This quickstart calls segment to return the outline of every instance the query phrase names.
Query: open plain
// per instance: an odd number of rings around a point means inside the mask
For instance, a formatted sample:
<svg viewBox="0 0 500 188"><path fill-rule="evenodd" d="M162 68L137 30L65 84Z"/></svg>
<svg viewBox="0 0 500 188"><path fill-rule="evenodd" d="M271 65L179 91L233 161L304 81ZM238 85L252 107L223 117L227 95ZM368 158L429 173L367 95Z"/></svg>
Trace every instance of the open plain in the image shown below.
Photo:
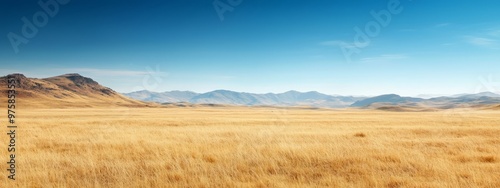
<svg viewBox="0 0 500 188"><path fill-rule="evenodd" d="M460 109L431 112L394 112L350 109L340 110L287 108L231 107L172 107L168 108L84 108L62 109L18 109L18 134L17 181L8 181L6 171L0 178L0 182L7 187L500 187L500 110L474 110ZM7 150L1 149L0 156L7 156ZM7 145L7 139L2 139L3 145Z"/></svg>

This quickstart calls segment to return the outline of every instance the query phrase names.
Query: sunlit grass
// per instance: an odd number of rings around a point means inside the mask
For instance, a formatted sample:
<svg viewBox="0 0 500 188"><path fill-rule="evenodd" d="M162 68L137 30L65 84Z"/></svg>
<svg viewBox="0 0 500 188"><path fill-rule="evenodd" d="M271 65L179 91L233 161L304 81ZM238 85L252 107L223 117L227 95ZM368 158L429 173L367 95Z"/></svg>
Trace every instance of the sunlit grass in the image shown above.
<svg viewBox="0 0 500 188"><path fill-rule="evenodd" d="M500 111L468 111L468 115L448 115L444 112L394 112L351 110L319 110L227 107L223 108L152 108L80 109L18 110L18 179L14 182L7 180L7 170L0 177L0 182L7 187L500 187ZM6 161L7 151L2 148L0 155ZM7 138L3 135L2 144L7 145Z"/></svg>

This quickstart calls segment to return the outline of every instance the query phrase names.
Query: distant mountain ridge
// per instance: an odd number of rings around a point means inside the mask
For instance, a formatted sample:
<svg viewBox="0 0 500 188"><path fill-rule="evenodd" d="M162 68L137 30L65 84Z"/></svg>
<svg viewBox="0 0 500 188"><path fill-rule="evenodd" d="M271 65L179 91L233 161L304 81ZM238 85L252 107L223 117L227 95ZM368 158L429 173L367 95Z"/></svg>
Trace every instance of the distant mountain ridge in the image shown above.
<svg viewBox="0 0 500 188"><path fill-rule="evenodd" d="M351 107L366 107L371 105L374 103L385 103L395 105L395 104L406 103L417 103L422 101L425 99L418 98L406 97L402 97L398 95L394 94L386 94L388 95L383 95L366 99L358 101L352 104Z"/></svg>
<svg viewBox="0 0 500 188"><path fill-rule="evenodd" d="M461 107L474 107L500 104L500 95L490 92L486 92L475 94L464 94L447 97L438 97L427 99L412 97L404 97L394 94L389 94L372 97L333 96L314 91L306 92L291 91L275 94L276 93L258 94L225 90L216 90L205 93L197 93L189 91L152 92L146 91L140 91L123 94L126 96L139 100L163 103L180 103L182 102L196 104L242 105L245 106L304 106L334 108L344 108L348 107L359 108L367 108L388 110L403 109L445 109Z"/></svg>
<svg viewBox="0 0 500 188"><path fill-rule="evenodd" d="M364 99L356 102L351 105L351 107L375 108L379 109L381 108L396 107L419 108L431 108L444 109L464 107L475 107L492 105L500 103L500 95L495 93L489 92L481 92L483 93L471 94L466 94L456 95L449 97L438 97L427 99L407 97L402 97L398 95L393 94L385 95Z"/></svg>
<svg viewBox="0 0 500 188"><path fill-rule="evenodd" d="M74 73L46 78L29 78L21 74L11 74L0 78L0 85L6 86L8 76L16 81L16 91L19 104L25 108L39 108L104 107L145 107L196 106L200 104L207 106L237 105L242 106L296 106L330 108L344 108L348 107L400 111L416 111L459 108L480 108L500 110L500 94L488 92L473 94L462 94L450 96L436 97L427 99L410 97L404 97L394 94L390 94L371 97L337 96L323 94L315 91L306 92L290 91L282 93L272 93L260 94L222 90L217 90L205 93L197 93L189 91L179 91L161 92L139 91L125 94L121 94L107 87L101 85L92 79ZM0 92L7 93L7 87L0 87ZM167 105L160 105L156 103L170 103Z"/></svg>
<svg viewBox="0 0 500 188"><path fill-rule="evenodd" d="M269 105L270 106L302 106L325 107L332 107L334 108L347 107L351 104L359 100L364 99L364 97L338 96L334 96L323 94L315 91L305 92L291 91L276 94L274 93L258 94L225 90L216 90L205 93L196 93L188 91L174 91L158 93L159 92L140 91L129 93L125 93L124 95L135 99L163 103L169 103L186 102L196 104L215 104L234 105L257 106Z"/></svg>
<svg viewBox="0 0 500 188"><path fill-rule="evenodd" d="M194 92L188 91L177 91L163 92L161 93L157 92L153 92L142 90L143 91L139 91L125 94L124 95L138 100L163 103L169 102L173 103L180 102L187 102L192 98L200 94Z"/></svg>

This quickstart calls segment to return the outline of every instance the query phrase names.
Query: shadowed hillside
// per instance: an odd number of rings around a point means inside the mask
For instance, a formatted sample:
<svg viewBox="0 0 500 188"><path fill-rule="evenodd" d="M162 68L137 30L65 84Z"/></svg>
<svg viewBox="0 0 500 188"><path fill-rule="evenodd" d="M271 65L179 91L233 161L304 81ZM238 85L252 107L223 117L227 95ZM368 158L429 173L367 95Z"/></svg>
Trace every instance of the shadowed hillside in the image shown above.
<svg viewBox="0 0 500 188"><path fill-rule="evenodd" d="M41 79L33 78L28 78L22 74L11 74L11 75L0 77L0 83L3 87L0 89L2 93L6 93L7 88L6 83L9 76L15 79L17 83L16 87L17 97L17 105L23 108L56 108L79 107L103 107L114 106L135 107L148 106L153 105L128 98L109 88L103 86L90 78L84 77L78 74L67 74L59 76Z"/></svg>

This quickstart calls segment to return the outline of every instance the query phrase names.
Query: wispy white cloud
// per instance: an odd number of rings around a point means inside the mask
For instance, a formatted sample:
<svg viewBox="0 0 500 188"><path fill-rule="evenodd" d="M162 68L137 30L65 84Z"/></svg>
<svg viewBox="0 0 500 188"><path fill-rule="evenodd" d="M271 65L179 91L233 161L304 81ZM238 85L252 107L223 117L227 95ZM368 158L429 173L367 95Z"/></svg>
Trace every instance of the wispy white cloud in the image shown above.
<svg viewBox="0 0 500 188"><path fill-rule="evenodd" d="M493 30L488 33L489 36L496 37L500 37L500 29L498 30Z"/></svg>
<svg viewBox="0 0 500 188"><path fill-rule="evenodd" d="M482 32L473 34L471 35L464 36L462 37L464 41L465 42L471 45L473 45L479 47L491 49L496 50L500 49L500 29L495 28L491 28L493 29L486 30Z"/></svg>
<svg viewBox="0 0 500 188"><path fill-rule="evenodd" d="M356 45L353 43L343 41L339 40L334 40L330 41L325 41L320 43L320 45L329 46L337 46L347 48L356 48Z"/></svg>
<svg viewBox="0 0 500 188"><path fill-rule="evenodd" d="M49 77L50 76L45 73L47 72L43 70L39 70L35 71L30 69L29 70L11 69L0 69L0 76L5 76L10 74L19 73L25 75L26 77L41 78ZM56 76L54 75L49 75L52 76Z"/></svg>
<svg viewBox="0 0 500 188"><path fill-rule="evenodd" d="M469 36L465 37L466 42L473 45L483 47L491 47L497 44L497 40L495 40L490 38L482 37L472 36Z"/></svg>
<svg viewBox="0 0 500 188"><path fill-rule="evenodd" d="M70 73L76 73L81 74L84 76L93 77L91 78L98 77L115 77L119 78L128 77L138 77L151 76L156 77L154 76L163 77L168 76L168 73L161 71L158 66L155 68L147 67L142 71L129 70L111 69L107 69L85 68L47 68L27 69L23 70L5 69L0 69L0 76L3 76L14 73L19 73L23 74L28 77L39 78L45 78Z"/></svg>
<svg viewBox="0 0 500 188"><path fill-rule="evenodd" d="M407 55L403 54L386 54L382 55L374 57L368 57L360 59L361 62L368 63L385 62L387 62L397 60L407 59L408 57Z"/></svg>
<svg viewBox="0 0 500 188"><path fill-rule="evenodd" d="M452 46L457 44L455 43L444 43L440 45L447 46Z"/></svg>
<svg viewBox="0 0 500 188"><path fill-rule="evenodd" d="M5 75L14 73L18 73L19 71L18 70L10 69L0 69L0 74Z"/></svg>
<svg viewBox="0 0 500 188"><path fill-rule="evenodd" d="M451 23L439 23L441 24L436 24L435 27L445 27L451 25Z"/></svg>
<svg viewBox="0 0 500 188"><path fill-rule="evenodd" d="M103 76L140 76L147 75L162 74L166 74L163 72L153 70L147 71L149 70L143 71L123 70L100 69L90 68L70 68L68 69L59 69L57 70L63 71L67 73L76 73L89 74Z"/></svg>
<svg viewBox="0 0 500 188"><path fill-rule="evenodd" d="M418 30L415 29L401 29L398 31L403 32L413 32Z"/></svg>

